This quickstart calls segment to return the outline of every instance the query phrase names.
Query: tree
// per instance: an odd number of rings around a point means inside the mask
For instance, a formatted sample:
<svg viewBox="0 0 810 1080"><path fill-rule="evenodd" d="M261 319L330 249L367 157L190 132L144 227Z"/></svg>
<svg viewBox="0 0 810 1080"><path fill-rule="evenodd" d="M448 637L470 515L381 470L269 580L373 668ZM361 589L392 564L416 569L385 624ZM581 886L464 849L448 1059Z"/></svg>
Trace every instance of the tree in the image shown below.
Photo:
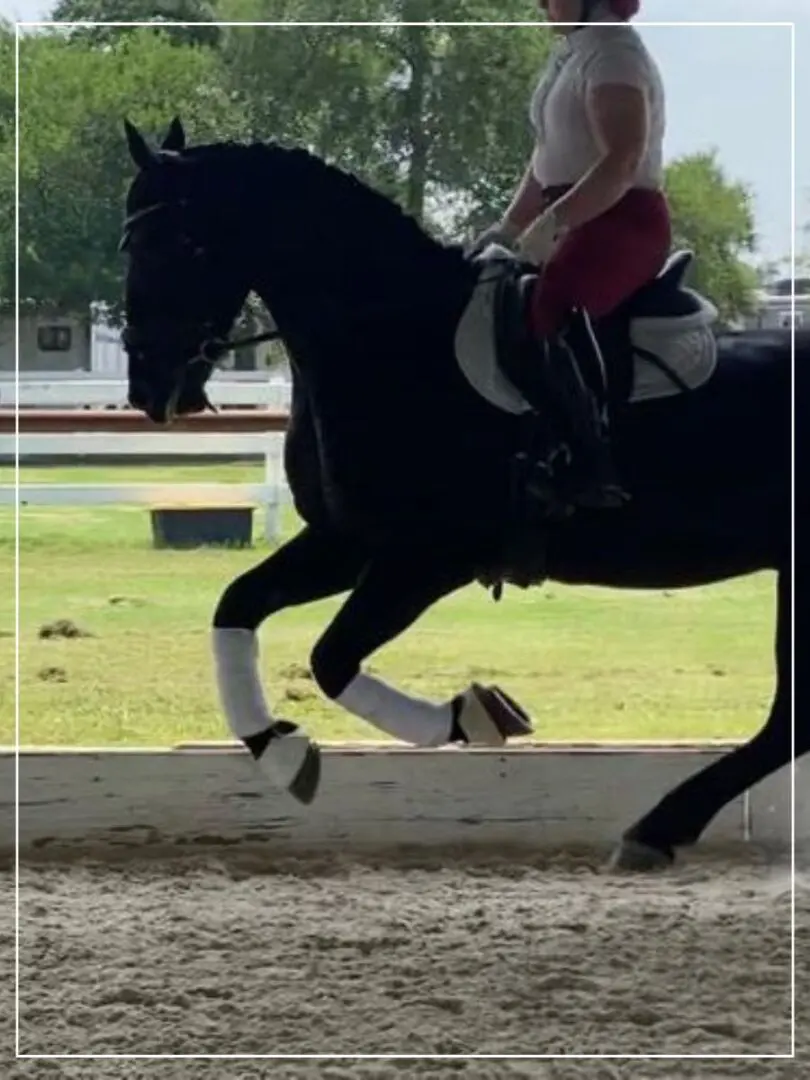
<svg viewBox="0 0 810 1080"><path fill-rule="evenodd" d="M427 202L442 209L446 233L452 235L499 214L510 199L528 161L532 145L528 108L531 92L549 53L552 38L546 29L475 27L429 29L409 28L403 30L404 88L391 103L394 151L403 152L408 165L405 206L420 217ZM491 3L487 0L453 1L443 4L440 18L477 21L520 20L527 16L524 3ZM403 20L416 21L434 18L435 5L426 0L404 0L400 7Z"/></svg>
<svg viewBox="0 0 810 1080"><path fill-rule="evenodd" d="M15 233L14 229L15 207L15 180L14 159L15 155L14 64L15 30L7 20L0 18L0 308L13 303L14 287Z"/></svg>
<svg viewBox="0 0 810 1080"><path fill-rule="evenodd" d="M214 6L206 0L59 0L53 12L52 19L62 22L153 22L171 43L181 45L195 45L215 47L220 40L220 30L215 26L160 26L161 22L203 23L216 21ZM132 32L129 28L96 26L98 27L72 28L67 31L69 39L98 46L113 45Z"/></svg>
<svg viewBox="0 0 810 1080"><path fill-rule="evenodd" d="M350 169L401 202L410 213L447 233L457 232L473 216L492 216L508 200L524 169L532 145L527 106L531 90L550 47L550 35L542 29L392 25L381 27L335 27L231 28L223 38L222 53L232 90L243 104L256 137L301 143ZM444 0L438 13L434 0L356 0L349 11L342 0L278 0L273 16L282 21L333 20L412 22L509 20L526 18L525 4L519 0ZM258 0L218 0L221 17L246 21L260 17L265 6Z"/></svg>
<svg viewBox="0 0 810 1080"><path fill-rule="evenodd" d="M501 213L527 163L532 140L528 120L528 98L551 45L548 33L536 28L396 26L367 28L335 27L231 28L222 41L222 53L230 88L244 107L253 135L302 144L350 169L398 200L411 213L451 239ZM715 154L697 154L672 163L667 177L678 245L694 248L698 257L693 282L711 296L726 319L751 308L755 280L743 257L755 245L750 193L725 177ZM273 14L279 21L334 20L413 22L519 20L527 14L520 0L495 3L490 0L444 0L438 12L434 0L356 0L349 10L343 0L279 0ZM237 21L261 18L264 6L259 0L217 0L220 16Z"/></svg>
<svg viewBox="0 0 810 1080"><path fill-rule="evenodd" d="M104 49L66 42L60 34L34 35L22 41L20 56L21 131L20 136L20 275L22 295L59 310L87 311L90 303L98 300L116 311L120 300L121 260L117 252L125 191L131 179L131 165L122 134L122 120L127 115L153 137L163 134L168 118L179 111L195 141L242 135L239 119L218 85L216 55L209 50L176 45L150 30L141 30Z"/></svg>
<svg viewBox="0 0 810 1080"><path fill-rule="evenodd" d="M715 150L686 156L671 163L667 170L666 185L673 216L675 246L689 248L696 253L692 284L712 299L724 321L731 321L754 309L757 273L743 257L755 250L754 213L752 195L744 185L729 179L719 163Z"/></svg>

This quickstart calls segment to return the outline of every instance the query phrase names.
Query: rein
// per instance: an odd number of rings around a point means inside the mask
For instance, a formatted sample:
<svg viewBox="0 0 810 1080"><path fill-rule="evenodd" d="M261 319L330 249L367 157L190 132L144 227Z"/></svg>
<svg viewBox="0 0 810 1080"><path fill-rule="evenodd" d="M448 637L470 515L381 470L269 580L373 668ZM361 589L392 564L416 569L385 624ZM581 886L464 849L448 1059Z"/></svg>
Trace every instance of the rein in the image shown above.
<svg viewBox="0 0 810 1080"><path fill-rule="evenodd" d="M198 359L216 366L227 354L240 348L274 341L282 340L282 333L276 328L262 333L243 338L213 339L204 340L200 348L200 354Z"/></svg>

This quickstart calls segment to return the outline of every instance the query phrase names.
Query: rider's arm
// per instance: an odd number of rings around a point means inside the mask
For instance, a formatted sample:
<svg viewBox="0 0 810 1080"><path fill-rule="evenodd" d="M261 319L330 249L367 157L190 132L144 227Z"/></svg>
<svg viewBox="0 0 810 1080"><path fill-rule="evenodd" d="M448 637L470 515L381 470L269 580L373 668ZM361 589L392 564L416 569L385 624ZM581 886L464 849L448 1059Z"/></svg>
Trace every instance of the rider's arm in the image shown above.
<svg viewBox="0 0 810 1080"><path fill-rule="evenodd" d="M535 177L532 163L530 163L501 221L501 227L506 226L506 231L516 236L523 232L531 222L535 220L545 207L546 203L542 188Z"/></svg>
<svg viewBox="0 0 810 1080"><path fill-rule="evenodd" d="M601 215L618 202L634 184L639 165L646 150L649 133L649 123L647 97L643 90L635 86L615 84L602 84L589 89L586 100L588 119L600 152L599 160L555 206L555 218L564 229L576 228Z"/></svg>

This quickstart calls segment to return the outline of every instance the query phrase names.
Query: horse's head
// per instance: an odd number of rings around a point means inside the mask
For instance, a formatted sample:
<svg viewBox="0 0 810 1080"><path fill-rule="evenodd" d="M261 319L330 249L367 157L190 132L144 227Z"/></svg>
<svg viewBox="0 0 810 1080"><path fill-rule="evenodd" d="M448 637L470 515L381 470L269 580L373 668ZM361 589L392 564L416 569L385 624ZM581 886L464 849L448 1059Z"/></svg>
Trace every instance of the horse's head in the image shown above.
<svg viewBox="0 0 810 1080"><path fill-rule="evenodd" d="M249 292L249 273L233 236L238 224L229 218L229 207L218 201L217 171L204 154L186 150L183 125L175 118L159 149L152 149L134 125L124 123L130 153L138 169L126 198L126 218L121 246L127 257L124 345L128 355L129 403L157 422L167 422L176 416L202 411L208 404L204 388L218 357L217 343L226 338Z"/></svg>
<svg viewBox="0 0 810 1080"><path fill-rule="evenodd" d="M375 327L387 340L392 323L414 325L427 304L438 310L446 306L450 321L475 277L459 251L440 245L392 201L348 174L302 149L259 143L249 146L223 142L187 149L182 125L175 119L160 147L153 150L133 125L125 123L129 152L139 170L128 191L122 249L127 255L124 344L129 357L129 403L159 423L206 408L205 385L250 289L255 289L284 331L284 339L300 366L332 362L337 343L358 364L378 364L381 348L368 332Z"/></svg>

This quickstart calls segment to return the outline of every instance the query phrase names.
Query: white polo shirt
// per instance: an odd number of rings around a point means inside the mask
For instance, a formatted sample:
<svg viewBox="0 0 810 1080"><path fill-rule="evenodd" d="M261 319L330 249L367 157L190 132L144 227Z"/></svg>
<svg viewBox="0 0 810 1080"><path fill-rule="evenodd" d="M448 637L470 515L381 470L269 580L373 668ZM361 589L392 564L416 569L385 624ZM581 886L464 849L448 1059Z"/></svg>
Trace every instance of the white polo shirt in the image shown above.
<svg viewBox="0 0 810 1080"><path fill-rule="evenodd" d="M647 149L638 169L634 186L657 189L663 186L663 145L666 123L664 86L659 68L634 27L628 23L599 16L610 25L585 25L559 41L531 100L530 118L538 139L532 159L534 174L541 186L571 185L579 181L598 161L601 152L591 133L585 105L589 89L602 84L629 85L643 90L647 96L650 128Z"/></svg>

